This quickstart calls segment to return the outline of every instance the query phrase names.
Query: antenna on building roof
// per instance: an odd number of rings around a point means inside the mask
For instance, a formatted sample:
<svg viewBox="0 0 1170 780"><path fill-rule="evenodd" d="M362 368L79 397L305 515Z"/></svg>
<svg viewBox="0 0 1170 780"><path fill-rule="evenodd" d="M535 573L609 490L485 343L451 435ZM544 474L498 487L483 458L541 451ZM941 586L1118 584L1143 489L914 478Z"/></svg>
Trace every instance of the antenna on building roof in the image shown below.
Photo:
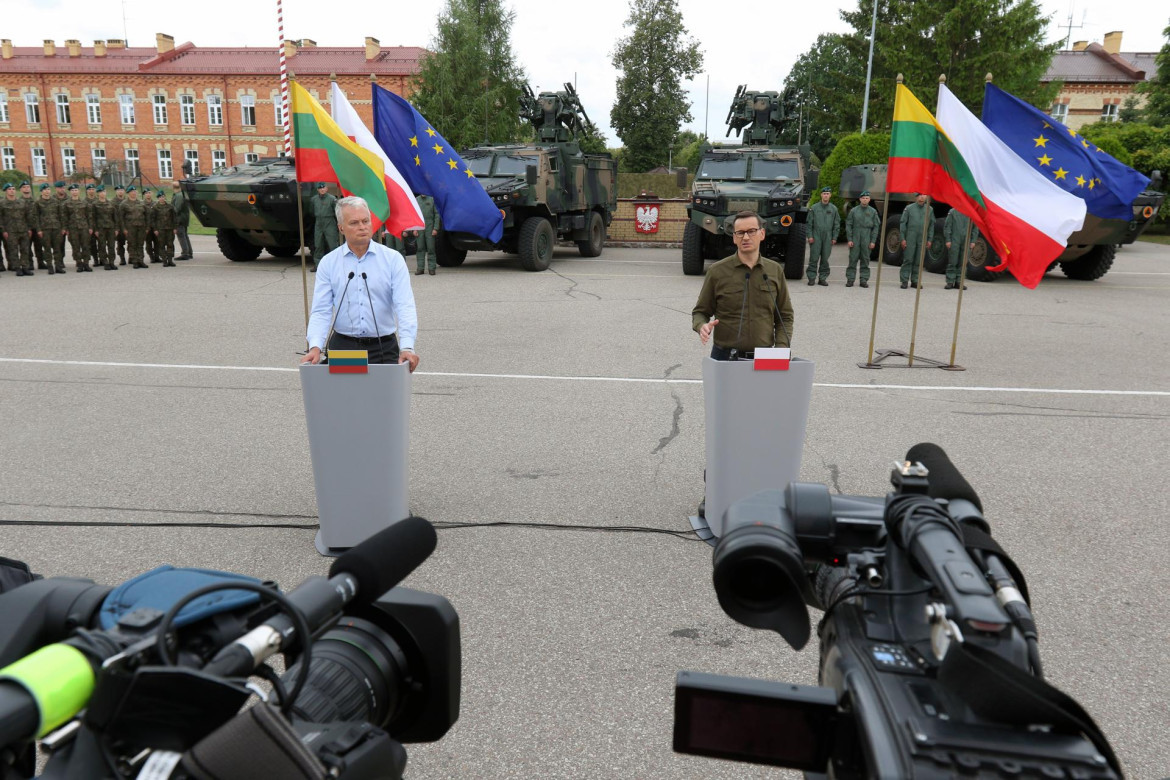
<svg viewBox="0 0 1170 780"><path fill-rule="evenodd" d="M1071 31L1074 29L1080 29L1084 27L1087 15L1087 11L1082 11L1081 24L1073 25L1073 21L1075 10L1075 3L1070 3L1070 10L1067 19L1067 23L1060 26L1067 29L1065 46L1065 50L1071 49Z"/></svg>
<svg viewBox="0 0 1170 780"><path fill-rule="evenodd" d="M128 31L126 19L126 0L122 0L121 4L122 6L122 10L124 33L124 40L126 41L126 45L129 46Z"/></svg>

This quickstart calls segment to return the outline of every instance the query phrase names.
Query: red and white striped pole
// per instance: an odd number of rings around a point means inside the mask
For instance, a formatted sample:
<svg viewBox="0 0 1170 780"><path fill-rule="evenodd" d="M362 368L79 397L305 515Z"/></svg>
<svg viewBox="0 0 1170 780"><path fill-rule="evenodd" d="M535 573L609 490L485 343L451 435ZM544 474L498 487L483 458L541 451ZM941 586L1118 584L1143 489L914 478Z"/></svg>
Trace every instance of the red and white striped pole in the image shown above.
<svg viewBox="0 0 1170 780"><path fill-rule="evenodd" d="M282 0L277 0L277 6L279 41L280 86L281 90L282 117L284 125L284 150L286 156L292 156L292 148L289 112L289 92L287 66L286 60L283 21Z"/></svg>

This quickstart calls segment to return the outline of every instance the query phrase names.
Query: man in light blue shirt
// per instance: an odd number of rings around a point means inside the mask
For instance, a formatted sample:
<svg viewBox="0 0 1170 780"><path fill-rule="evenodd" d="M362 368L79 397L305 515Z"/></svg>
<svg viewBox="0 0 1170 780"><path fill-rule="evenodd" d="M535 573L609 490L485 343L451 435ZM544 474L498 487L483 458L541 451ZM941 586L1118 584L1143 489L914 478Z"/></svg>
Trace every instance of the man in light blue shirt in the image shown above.
<svg viewBox="0 0 1170 780"><path fill-rule="evenodd" d="M414 349L417 332L417 315L407 267L401 253L370 240L373 234L369 208L363 198L352 196L338 200L336 206L337 221L344 244L324 256L318 265L311 313L307 331L308 353L302 362L319 363L328 338L328 348L343 350L368 350L370 363L408 363L412 373L420 361Z"/></svg>

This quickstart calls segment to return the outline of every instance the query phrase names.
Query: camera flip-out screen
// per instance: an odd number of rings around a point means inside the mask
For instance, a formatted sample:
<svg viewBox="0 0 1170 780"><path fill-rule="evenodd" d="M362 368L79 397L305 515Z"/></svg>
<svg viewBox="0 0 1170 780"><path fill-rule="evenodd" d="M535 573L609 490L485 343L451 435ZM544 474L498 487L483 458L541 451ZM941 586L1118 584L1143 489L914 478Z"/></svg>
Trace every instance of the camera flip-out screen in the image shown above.
<svg viewBox="0 0 1170 780"><path fill-rule="evenodd" d="M674 732L675 752L822 772L827 764L832 746L837 708L837 694L833 689L752 679L720 676L684 671L677 675Z"/></svg>

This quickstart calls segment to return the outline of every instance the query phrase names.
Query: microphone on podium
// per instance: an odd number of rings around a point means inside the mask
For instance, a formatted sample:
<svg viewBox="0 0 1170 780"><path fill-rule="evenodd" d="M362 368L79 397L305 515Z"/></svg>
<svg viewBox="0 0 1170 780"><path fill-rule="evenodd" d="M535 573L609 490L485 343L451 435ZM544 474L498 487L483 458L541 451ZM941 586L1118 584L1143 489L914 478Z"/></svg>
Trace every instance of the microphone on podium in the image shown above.
<svg viewBox="0 0 1170 780"><path fill-rule="evenodd" d="M352 270L348 275L346 284L336 306L325 344L324 351L327 355L331 339L334 332L336 320L340 311L341 305L344 299L350 283L356 274Z"/></svg>

